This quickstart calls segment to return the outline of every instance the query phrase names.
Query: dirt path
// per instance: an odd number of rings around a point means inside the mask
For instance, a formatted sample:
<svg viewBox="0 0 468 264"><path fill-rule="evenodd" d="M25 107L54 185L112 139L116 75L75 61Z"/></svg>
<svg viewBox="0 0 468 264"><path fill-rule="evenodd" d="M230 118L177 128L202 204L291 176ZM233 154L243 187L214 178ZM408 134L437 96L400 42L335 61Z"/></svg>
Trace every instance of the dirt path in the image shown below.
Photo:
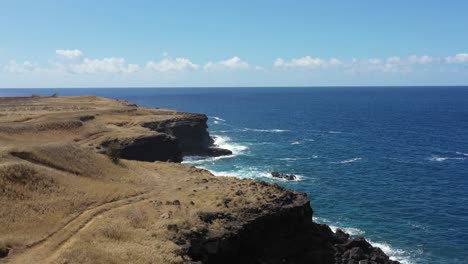
<svg viewBox="0 0 468 264"><path fill-rule="evenodd" d="M41 263L56 252L58 249L71 239L79 232L87 226L93 219L102 214L111 210L119 208L141 201L145 200L155 195L155 192L145 192L147 193L142 193L129 197L106 203L90 209L86 210L71 220L66 224L46 237L27 246L24 249L12 250L9 256L5 259L3 263Z"/></svg>

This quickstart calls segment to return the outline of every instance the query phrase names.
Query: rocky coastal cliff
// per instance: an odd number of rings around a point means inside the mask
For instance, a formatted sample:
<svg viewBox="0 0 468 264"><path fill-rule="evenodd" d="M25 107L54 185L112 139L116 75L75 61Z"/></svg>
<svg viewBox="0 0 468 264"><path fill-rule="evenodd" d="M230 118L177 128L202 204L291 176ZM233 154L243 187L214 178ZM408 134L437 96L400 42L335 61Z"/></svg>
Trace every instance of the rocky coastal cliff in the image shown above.
<svg viewBox="0 0 468 264"><path fill-rule="evenodd" d="M207 171L179 163L184 155L214 156L231 154L230 151L217 148L207 130L207 117L201 114L181 113L173 110L142 108L127 102L89 96L68 97L0 98L0 250L0 263L110 263L335 263L339 264L394 263L380 249L372 247L363 237L353 238L339 230L335 234L328 226L312 222L313 211L306 195L260 181L214 176Z"/></svg>

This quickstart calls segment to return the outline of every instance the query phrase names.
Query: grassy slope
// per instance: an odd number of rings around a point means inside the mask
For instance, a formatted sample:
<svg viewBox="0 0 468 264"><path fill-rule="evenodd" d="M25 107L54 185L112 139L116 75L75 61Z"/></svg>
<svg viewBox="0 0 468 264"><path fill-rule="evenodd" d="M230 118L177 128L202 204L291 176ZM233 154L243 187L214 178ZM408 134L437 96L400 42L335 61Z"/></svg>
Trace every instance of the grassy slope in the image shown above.
<svg viewBox="0 0 468 264"><path fill-rule="evenodd" d="M7 263L181 263L189 261L185 250L188 245L187 237L196 232L207 232L215 238L228 231L229 219L205 221L199 216L206 212L228 212L235 220L247 208L258 208L272 203L273 199L286 193L283 189L253 181L211 176L209 172L180 164L157 162L152 163L122 160L116 164L103 154L97 154L99 142L109 137L141 135L155 133L137 125L143 121L158 120L183 116L174 111L139 108L124 102L94 97L59 97L55 98L24 98L0 99L0 209L0 247L12 248L9 256L0 261Z"/></svg>

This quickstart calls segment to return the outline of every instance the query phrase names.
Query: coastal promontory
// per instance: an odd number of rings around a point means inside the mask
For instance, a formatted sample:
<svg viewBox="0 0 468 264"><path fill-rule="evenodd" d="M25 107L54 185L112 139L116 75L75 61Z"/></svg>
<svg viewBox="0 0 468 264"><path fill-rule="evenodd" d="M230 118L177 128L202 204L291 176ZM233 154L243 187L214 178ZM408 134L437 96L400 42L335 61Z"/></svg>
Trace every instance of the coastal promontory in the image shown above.
<svg viewBox="0 0 468 264"><path fill-rule="evenodd" d="M185 155L209 156L230 155L230 151L216 147L208 132L206 115L178 112L174 110L139 107L126 101L109 99L92 96L66 97L22 97L0 98L0 263L254 263L342 263L351 264L394 263L379 249L371 246L363 237L351 237L339 230L335 234L328 226L312 222L313 211L306 194L288 190L278 185L260 181L214 176L209 171L180 163Z"/></svg>

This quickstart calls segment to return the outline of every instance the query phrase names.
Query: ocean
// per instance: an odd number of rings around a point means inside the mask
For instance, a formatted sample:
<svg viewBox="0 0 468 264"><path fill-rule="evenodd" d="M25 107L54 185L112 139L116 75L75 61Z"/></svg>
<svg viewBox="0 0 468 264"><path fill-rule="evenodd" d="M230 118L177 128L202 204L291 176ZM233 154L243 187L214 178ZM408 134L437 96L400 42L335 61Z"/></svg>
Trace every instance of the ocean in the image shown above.
<svg viewBox="0 0 468 264"><path fill-rule="evenodd" d="M59 95L75 95L90 94L127 100L140 106L176 109L182 111L205 113L209 116L209 130L218 146L234 151L232 156L203 159L188 156L183 162L210 170L213 174L258 179L276 183L291 189L308 193L314 212L314 220L329 225L333 228L341 228L353 235L361 235L395 259L405 263L468 263L468 87L329 87L285 88L173 88L143 89L139 88L107 89L0 89L0 96L49 95L57 91ZM298 180L289 182L270 178L271 171L299 175Z"/></svg>

